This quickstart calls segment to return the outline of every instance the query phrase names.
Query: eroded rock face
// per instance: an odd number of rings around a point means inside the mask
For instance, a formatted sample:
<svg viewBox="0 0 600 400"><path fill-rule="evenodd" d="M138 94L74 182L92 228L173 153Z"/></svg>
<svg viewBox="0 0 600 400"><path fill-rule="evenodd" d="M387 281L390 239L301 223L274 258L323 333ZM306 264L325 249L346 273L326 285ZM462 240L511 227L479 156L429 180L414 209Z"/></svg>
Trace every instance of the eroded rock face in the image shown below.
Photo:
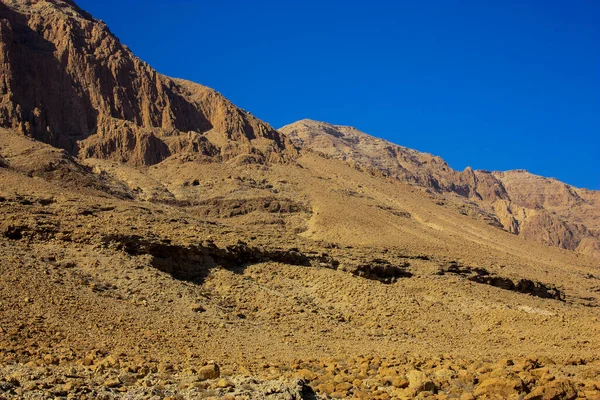
<svg viewBox="0 0 600 400"><path fill-rule="evenodd" d="M157 163L174 153L189 152L229 158L246 153L257 153L265 160L280 161L294 152L279 133L266 124L233 105L214 90L189 82L171 79L158 73L131 53L110 31L105 24L94 19L71 2L43 0L39 1L13 0L0 3L0 117L0 126L14 129L34 138L82 156L114 159L138 165ZM212 132L211 141L203 137L206 132Z"/></svg>
<svg viewBox="0 0 600 400"><path fill-rule="evenodd" d="M481 197L477 192L476 183L479 179L471 169L460 172L452 170L444 160L431 154L423 153L379 139L359 131L353 127L332 125L327 123L308 120L302 120L279 129L285 134L298 146L319 152L328 157L340 159L348 162L358 169L367 171L375 175L380 175L392 177L422 186L445 191L454 191L468 197L474 196ZM506 194L501 186L493 187L496 182L485 184L484 195L495 190L495 195L506 198Z"/></svg>
<svg viewBox="0 0 600 400"><path fill-rule="evenodd" d="M538 176L519 170L520 171L496 172L492 173L502 184L510 195L510 201L503 204L494 203L494 208L505 226L510 225L514 227L512 231L549 245L577 251L594 256L600 256L600 238L600 192L575 188L559 181Z"/></svg>
<svg viewBox="0 0 600 400"><path fill-rule="evenodd" d="M348 162L356 168L373 174L394 178L442 195L457 195L465 204L459 208L461 213L487 220L490 224L545 244L600 257L600 192L574 188L556 180L540 177L521 170L504 172L475 171L468 167L463 171L454 171L442 158L403 147L369 135L349 126L339 126L311 120L302 120L280 128L297 146L320 153L326 157L335 158Z"/></svg>

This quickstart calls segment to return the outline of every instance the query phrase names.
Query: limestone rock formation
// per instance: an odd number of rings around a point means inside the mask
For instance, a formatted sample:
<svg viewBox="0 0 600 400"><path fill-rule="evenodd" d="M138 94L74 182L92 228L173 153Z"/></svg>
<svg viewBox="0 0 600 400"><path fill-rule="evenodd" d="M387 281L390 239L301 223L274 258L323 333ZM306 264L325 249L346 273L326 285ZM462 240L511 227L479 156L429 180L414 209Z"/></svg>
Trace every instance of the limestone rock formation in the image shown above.
<svg viewBox="0 0 600 400"><path fill-rule="evenodd" d="M93 18L70 1L58 0L12 0L0 2L0 126L13 129L82 157L108 158L140 165L155 164L174 153L182 152L229 158L242 154L254 154L263 160L282 160L294 153L279 133L266 124L235 106L214 90L192 83L163 76L135 56L113 35L105 24Z"/></svg>

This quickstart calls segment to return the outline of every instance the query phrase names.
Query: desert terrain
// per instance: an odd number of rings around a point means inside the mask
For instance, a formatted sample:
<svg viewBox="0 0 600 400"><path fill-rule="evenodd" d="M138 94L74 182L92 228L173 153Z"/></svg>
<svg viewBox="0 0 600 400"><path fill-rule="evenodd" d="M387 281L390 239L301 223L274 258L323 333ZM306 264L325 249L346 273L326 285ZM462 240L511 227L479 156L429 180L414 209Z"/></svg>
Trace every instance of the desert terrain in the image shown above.
<svg viewBox="0 0 600 400"><path fill-rule="evenodd" d="M133 55L103 24L68 0L1 0L0 5L0 307L0 399L92 398L169 399L223 398L234 399L318 399L341 398L380 399L600 399L600 193L522 172L452 171L441 158L390 144L351 128L304 120L277 130L240 109L211 88L161 75Z"/></svg>

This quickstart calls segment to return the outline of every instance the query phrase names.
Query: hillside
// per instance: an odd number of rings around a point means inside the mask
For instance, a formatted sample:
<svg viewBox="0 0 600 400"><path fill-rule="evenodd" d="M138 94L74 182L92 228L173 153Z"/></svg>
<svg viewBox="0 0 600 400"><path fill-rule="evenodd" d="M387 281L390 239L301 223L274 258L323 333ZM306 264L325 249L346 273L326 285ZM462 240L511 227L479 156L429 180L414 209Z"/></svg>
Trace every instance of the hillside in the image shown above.
<svg viewBox="0 0 600 400"><path fill-rule="evenodd" d="M357 168L378 175L394 178L434 192L440 195L456 195L467 207L473 203L478 207L480 212L492 218L505 230L545 244L600 257L600 192L574 188L556 180L533 175L525 171L491 172L468 168L461 172L454 170L441 158L407 148L370 136L351 127L334 125L310 120L302 120L279 129L299 147L312 150L333 158L345 161Z"/></svg>
<svg viewBox="0 0 600 400"><path fill-rule="evenodd" d="M130 53L107 28L69 0L1 0L0 5L0 231L0 399L74 398L221 399L413 399L571 399L600 397L600 274L597 257L541 243L533 229L534 240L519 235L501 229L497 201L564 214L563 219L595 230L596 193L571 189L579 197L566 212L571 193L557 190L559 183L520 173L455 172L439 158L388 144L395 157L377 157L382 141L353 132L365 146L335 141L316 129L313 140L323 142L320 150L291 132L279 132L240 109L209 88L160 75ZM524 176L541 188L533 197ZM334 133L342 137L351 129L332 127Z"/></svg>

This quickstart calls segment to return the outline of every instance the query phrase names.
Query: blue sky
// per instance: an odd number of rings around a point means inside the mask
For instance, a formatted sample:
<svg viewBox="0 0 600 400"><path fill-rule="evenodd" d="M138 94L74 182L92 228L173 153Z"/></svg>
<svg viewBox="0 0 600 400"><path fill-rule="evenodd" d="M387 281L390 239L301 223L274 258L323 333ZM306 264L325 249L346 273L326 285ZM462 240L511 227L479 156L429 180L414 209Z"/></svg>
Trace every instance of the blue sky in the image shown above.
<svg viewBox="0 0 600 400"><path fill-rule="evenodd" d="M442 156L454 169L472 168L493 170L526 169L534 173L556 178L579 187L600 189L600 0L451 1L447 0L394 1L312 0L224 0L220 1L186 0L77 0L77 4L108 24L112 31L141 58L166 75L192 80L216 89L238 105L277 128L303 118L354 126L365 132L414 149Z"/></svg>

